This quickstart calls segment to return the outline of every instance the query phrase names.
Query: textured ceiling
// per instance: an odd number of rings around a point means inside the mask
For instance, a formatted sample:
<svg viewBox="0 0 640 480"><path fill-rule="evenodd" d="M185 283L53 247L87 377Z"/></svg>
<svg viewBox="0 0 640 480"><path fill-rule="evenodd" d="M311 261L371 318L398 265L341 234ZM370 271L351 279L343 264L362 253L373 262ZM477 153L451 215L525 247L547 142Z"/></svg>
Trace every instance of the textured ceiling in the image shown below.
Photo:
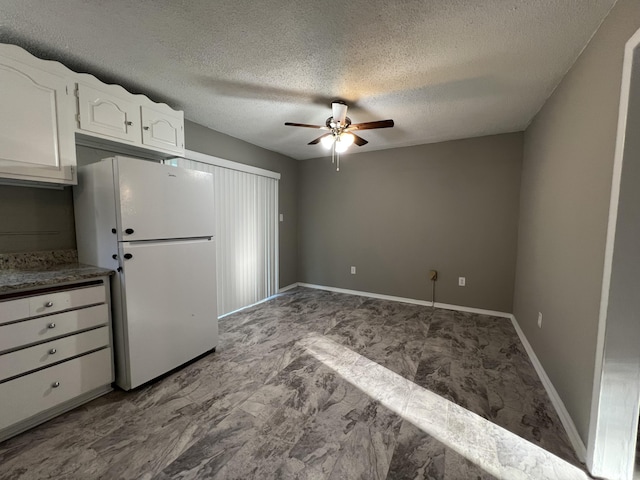
<svg viewBox="0 0 640 480"><path fill-rule="evenodd" d="M305 145L321 132L283 126L285 121L322 124L329 115L331 99L345 99L350 105L348 114L354 123L389 118L395 119L395 128L361 133L371 143L350 150L364 151L523 130L575 60L616 0L352 0L348 1L210 0L107 0L0 0L0 42L18 44L40 57L58 60L75 70L92 73L102 80L121 84L134 93L142 93L184 111L187 118L221 132L298 159L323 156L322 147Z"/></svg>

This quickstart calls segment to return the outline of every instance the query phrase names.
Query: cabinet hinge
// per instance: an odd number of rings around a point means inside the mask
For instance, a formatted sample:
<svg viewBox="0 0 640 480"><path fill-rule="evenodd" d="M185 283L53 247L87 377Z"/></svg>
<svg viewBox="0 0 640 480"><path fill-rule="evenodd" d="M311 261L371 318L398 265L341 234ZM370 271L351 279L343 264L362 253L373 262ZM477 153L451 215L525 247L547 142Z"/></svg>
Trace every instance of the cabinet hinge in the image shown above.
<svg viewBox="0 0 640 480"><path fill-rule="evenodd" d="M80 123L81 121L80 114L77 114L76 117L77 122Z"/></svg>
<svg viewBox="0 0 640 480"><path fill-rule="evenodd" d="M79 98L79 87L76 87L74 90L74 95Z"/></svg>

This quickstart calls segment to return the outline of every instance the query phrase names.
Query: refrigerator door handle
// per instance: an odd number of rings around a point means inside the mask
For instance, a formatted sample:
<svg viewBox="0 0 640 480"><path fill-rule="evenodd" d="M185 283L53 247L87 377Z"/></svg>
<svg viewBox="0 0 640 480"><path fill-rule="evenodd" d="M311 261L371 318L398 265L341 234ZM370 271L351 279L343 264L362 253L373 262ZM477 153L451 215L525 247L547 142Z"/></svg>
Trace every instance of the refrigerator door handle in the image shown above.
<svg viewBox="0 0 640 480"><path fill-rule="evenodd" d="M195 241L211 241L213 238L213 236L203 236L199 237L195 237L173 238L160 239L140 240L127 240L120 242L123 245L140 245L147 244L170 243L182 242Z"/></svg>

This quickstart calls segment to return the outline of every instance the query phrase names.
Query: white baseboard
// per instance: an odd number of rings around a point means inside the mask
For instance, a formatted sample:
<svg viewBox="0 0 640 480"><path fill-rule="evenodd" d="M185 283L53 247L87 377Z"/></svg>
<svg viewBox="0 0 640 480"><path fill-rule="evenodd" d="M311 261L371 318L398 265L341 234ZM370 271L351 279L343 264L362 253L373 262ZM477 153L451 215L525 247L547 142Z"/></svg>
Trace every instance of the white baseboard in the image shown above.
<svg viewBox="0 0 640 480"><path fill-rule="evenodd" d="M277 294L271 296L249 305L240 308L222 315L217 318L221 319L229 315L242 311L246 309L265 302L271 299L276 295L292 289L297 287L299 283L294 283L287 286L283 287L279 289Z"/></svg>
<svg viewBox="0 0 640 480"><path fill-rule="evenodd" d="M475 308L448 304L428 301L395 296L346 289L298 282L296 286L325 290L335 292L380 299L426 306L434 306L437 308L467 312L493 316L511 319L511 314L509 313Z"/></svg>
<svg viewBox="0 0 640 480"><path fill-rule="evenodd" d="M290 290L297 287L300 284L296 283L293 283L289 285L281 288L279 289L278 293L282 293L286 291Z"/></svg>
<svg viewBox="0 0 640 480"><path fill-rule="evenodd" d="M510 316L514 327L544 387L565 429L573 447L580 461L585 462L586 458L586 447L580 436L574 423L570 415L548 376L519 325L514 315Z"/></svg>
<svg viewBox="0 0 640 480"><path fill-rule="evenodd" d="M437 308L473 313L503 318L510 319L511 314L504 312L476 308L435 302L434 306Z"/></svg>
<svg viewBox="0 0 640 480"><path fill-rule="evenodd" d="M240 308L230 312L228 312L222 315L218 316L218 319L221 319L225 317L233 314L247 309L265 302L273 298L275 296L271 296L266 298L252 304L244 306Z"/></svg>

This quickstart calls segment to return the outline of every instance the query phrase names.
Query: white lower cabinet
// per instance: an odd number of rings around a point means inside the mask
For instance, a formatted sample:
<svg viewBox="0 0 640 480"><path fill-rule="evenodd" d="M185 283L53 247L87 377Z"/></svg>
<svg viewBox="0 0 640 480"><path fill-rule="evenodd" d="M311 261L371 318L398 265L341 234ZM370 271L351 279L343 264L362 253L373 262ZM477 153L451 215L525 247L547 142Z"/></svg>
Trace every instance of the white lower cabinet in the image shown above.
<svg viewBox="0 0 640 480"><path fill-rule="evenodd" d="M111 359L111 349L103 349L93 353L32 373L4 383L0 384L0 396L5 407L0 410L0 429L6 428L73 399L110 383L112 378Z"/></svg>
<svg viewBox="0 0 640 480"><path fill-rule="evenodd" d="M110 313L108 301L109 279L105 277L98 280L8 295L0 295L0 441L23 431L109 391L114 378Z"/></svg>

